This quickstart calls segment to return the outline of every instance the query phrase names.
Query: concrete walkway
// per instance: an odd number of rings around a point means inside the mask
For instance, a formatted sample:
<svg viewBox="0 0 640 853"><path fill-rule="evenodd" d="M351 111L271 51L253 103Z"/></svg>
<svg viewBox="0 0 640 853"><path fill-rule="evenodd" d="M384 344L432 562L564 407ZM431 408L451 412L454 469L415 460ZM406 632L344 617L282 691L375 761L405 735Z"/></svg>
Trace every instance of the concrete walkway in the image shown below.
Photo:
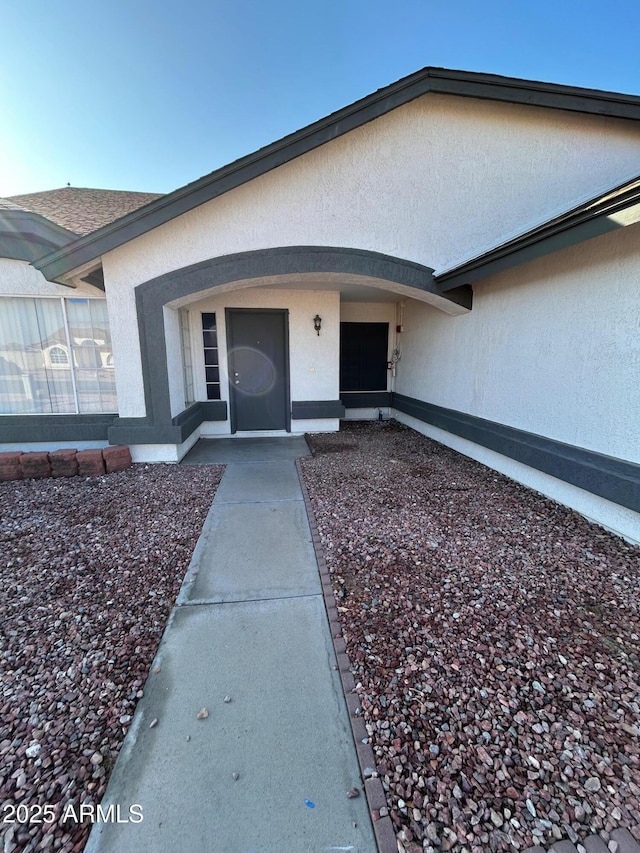
<svg viewBox="0 0 640 853"><path fill-rule="evenodd" d="M331 639L317 567L294 459L309 452L303 438L277 439L222 439L199 443L184 461L188 463L217 462L227 465L133 721L112 774L102 806L117 805L123 821L134 803L142 808L142 822L95 824L86 849L90 853L161 853L184 850L193 853L276 853L375 852L376 846ZM362 794L350 800L346 792L357 786ZM206 719L196 719L202 708L209 710Z"/></svg>

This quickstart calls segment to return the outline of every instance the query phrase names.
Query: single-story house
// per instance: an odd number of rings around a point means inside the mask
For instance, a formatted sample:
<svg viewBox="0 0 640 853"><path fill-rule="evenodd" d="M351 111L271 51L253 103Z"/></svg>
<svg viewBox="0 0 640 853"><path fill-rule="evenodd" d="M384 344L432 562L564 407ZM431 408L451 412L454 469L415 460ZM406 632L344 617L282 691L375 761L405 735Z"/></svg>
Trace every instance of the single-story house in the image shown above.
<svg viewBox="0 0 640 853"><path fill-rule="evenodd" d="M266 435L337 430L341 418L392 416L638 542L640 533L640 97L431 67L400 80L248 156L163 196L67 188L0 201L0 450L128 444L137 461L179 461L200 437Z"/></svg>

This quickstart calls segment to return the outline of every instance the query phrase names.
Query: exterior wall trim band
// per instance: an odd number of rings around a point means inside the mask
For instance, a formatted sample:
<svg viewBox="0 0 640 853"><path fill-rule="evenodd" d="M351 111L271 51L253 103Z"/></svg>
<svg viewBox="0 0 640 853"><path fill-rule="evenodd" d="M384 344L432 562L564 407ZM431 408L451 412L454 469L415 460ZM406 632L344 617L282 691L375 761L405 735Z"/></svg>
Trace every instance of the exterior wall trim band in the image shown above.
<svg viewBox="0 0 640 853"><path fill-rule="evenodd" d="M392 406L392 393L388 391L369 391L365 392L342 392L340 399L346 408L379 408L377 407L386 408Z"/></svg>
<svg viewBox="0 0 640 853"><path fill-rule="evenodd" d="M291 418L294 420L315 419L332 418L330 419L343 418L345 413L345 408L340 400L322 400L320 401L292 401L291 406Z"/></svg>
<svg viewBox="0 0 640 853"><path fill-rule="evenodd" d="M50 415L22 414L0 416L0 443L16 443L68 441L106 441L108 437L108 430L116 418L117 414L84 414Z"/></svg>
<svg viewBox="0 0 640 853"><path fill-rule="evenodd" d="M397 410L448 432L454 434L632 510L640 513L640 465L585 449L484 419L465 413L441 407L394 392L392 406Z"/></svg>

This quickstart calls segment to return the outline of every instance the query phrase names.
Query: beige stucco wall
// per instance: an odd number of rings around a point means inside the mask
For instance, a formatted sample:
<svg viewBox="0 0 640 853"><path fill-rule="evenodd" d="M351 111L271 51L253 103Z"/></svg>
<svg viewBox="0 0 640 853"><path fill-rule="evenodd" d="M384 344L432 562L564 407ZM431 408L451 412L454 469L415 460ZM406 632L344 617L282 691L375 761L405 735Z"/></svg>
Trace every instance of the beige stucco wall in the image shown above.
<svg viewBox="0 0 640 853"><path fill-rule="evenodd" d="M595 239L476 284L472 313L452 318L416 301L407 302L396 391L437 405L458 410L612 456L640 463L640 244L640 224Z"/></svg>
<svg viewBox="0 0 640 853"><path fill-rule="evenodd" d="M172 417L176 416L185 409L185 393L179 311L165 306L163 310L165 337L165 342L167 357L169 391ZM191 330L191 336L192 350L199 342L199 361L203 361L202 328L200 324L200 329L195 331ZM203 399L199 397L195 399Z"/></svg>
<svg viewBox="0 0 640 853"><path fill-rule="evenodd" d="M25 296L38 297L55 296L67 298L95 296L104 298L104 294L99 289L80 281L76 289L66 286L47 281L42 274L26 261L9 259L0 257L0 296Z"/></svg>
<svg viewBox="0 0 640 853"><path fill-rule="evenodd" d="M445 266L567 206L572 201L636 172L640 147L640 129L636 123L560 111L431 94L406 105L201 206L115 250L108 257L110 278L125 269L134 284L173 269L219 255L281 245L325 245L358 247L406 258L435 267Z"/></svg>
<svg viewBox="0 0 640 853"><path fill-rule="evenodd" d="M340 318L341 322L385 322L389 323L390 329L390 345L392 350L395 337L395 321L397 308L395 300L387 302L342 302L340 308Z"/></svg>
<svg viewBox="0 0 640 853"><path fill-rule="evenodd" d="M124 416L144 415L139 345L132 319L135 315L134 286L163 273L216 256L277 246L298 245L346 246L385 253L439 268L467 256L563 208L573 201L623 179L636 170L640 149L640 130L636 123L560 111L429 94L177 218L103 256L115 352L127 367L126 382L117 384Z"/></svg>

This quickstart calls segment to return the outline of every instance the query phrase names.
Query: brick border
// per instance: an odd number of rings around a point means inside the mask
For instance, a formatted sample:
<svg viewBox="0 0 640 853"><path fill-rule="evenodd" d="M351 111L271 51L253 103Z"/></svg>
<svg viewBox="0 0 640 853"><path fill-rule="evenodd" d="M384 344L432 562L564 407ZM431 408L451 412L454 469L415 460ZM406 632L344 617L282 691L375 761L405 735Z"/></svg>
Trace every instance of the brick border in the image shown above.
<svg viewBox="0 0 640 853"><path fill-rule="evenodd" d="M4 482L28 479L40 479L54 477L93 476L125 470L133 464L128 446L110 446L102 449L87 449L79 451L75 449L62 449L55 451L34 451L28 452L14 451L0 452L0 482Z"/></svg>
<svg viewBox="0 0 640 853"><path fill-rule="evenodd" d="M295 464L308 520L322 587L322 591L338 668L349 717L353 737L376 841L378 853L398 853L397 840L391 819L388 814L380 815L381 809L388 807L382 783L377 773L375 757L361 712L359 700L355 691L355 681L351 668L351 663L347 653L329 572L327 567L315 518L302 473L301 460L297 457Z"/></svg>

